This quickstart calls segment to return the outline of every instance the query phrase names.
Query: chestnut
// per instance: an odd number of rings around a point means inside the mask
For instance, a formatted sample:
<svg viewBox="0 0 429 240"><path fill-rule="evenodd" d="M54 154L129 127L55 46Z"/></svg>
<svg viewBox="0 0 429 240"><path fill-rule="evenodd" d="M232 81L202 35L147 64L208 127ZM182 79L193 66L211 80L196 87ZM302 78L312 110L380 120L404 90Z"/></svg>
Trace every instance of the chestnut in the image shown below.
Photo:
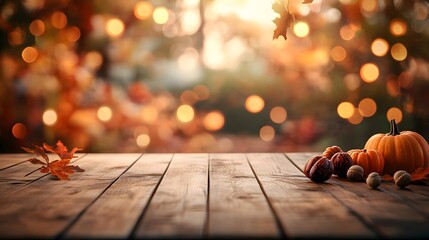
<svg viewBox="0 0 429 240"><path fill-rule="evenodd" d="M331 158L334 168L334 174L339 176L340 177L347 177L347 172L349 168L353 165L353 161L350 155L346 152L336 152Z"/></svg>
<svg viewBox="0 0 429 240"><path fill-rule="evenodd" d="M333 173L334 171L334 167L331 161L327 158L320 155L316 155L309 158L306 163L304 167L304 174L310 179L315 182L323 182L329 179Z"/></svg>

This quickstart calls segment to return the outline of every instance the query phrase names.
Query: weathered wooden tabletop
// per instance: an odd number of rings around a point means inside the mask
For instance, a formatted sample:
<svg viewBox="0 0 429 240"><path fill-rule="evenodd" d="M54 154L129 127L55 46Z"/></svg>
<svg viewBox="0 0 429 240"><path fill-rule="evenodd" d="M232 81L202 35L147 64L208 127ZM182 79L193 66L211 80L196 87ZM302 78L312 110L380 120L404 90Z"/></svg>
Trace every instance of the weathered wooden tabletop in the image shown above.
<svg viewBox="0 0 429 240"><path fill-rule="evenodd" d="M175 238L180 237L203 238L229 237L248 238L406 238L429 238L429 187L425 185L411 185L404 189L400 189L390 182L385 182L377 189L371 189L363 182L353 182L333 176L326 183L313 183L301 171L308 157L318 153L228 153L222 154L196 153L192 154L80 154L75 163L87 171L71 175L69 181L59 181L48 175L37 172L25 177L24 175L38 167L24 160L34 156L27 154L0 154L0 238Z"/></svg>

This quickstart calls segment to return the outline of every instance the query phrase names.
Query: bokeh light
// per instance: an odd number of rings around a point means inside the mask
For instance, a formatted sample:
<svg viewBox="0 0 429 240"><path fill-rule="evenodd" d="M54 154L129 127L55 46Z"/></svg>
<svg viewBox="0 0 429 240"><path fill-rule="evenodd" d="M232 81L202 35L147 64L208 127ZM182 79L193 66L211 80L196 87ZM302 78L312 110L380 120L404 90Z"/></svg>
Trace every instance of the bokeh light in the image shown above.
<svg viewBox="0 0 429 240"><path fill-rule="evenodd" d="M146 1L140 1L136 3L134 7L134 14L137 18L141 20L145 20L151 17L153 9L153 6L150 2Z"/></svg>
<svg viewBox="0 0 429 240"><path fill-rule="evenodd" d="M305 37L309 34L310 30L309 25L305 22L299 21L294 25L293 30L296 36L301 37Z"/></svg>
<svg viewBox="0 0 429 240"><path fill-rule="evenodd" d="M215 110L210 112L205 116L203 120L203 124L206 129L210 131L217 131L221 129L224 125L225 119L224 120L224 115L219 111Z"/></svg>
<svg viewBox="0 0 429 240"><path fill-rule="evenodd" d="M51 22L52 26L58 29L60 29L64 28L67 24L67 19L66 15L63 12L57 11L51 15Z"/></svg>
<svg viewBox="0 0 429 240"><path fill-rule="evenodd" d="M32 47L26 47L22 52L22 54L21 55L23 60L28 63L32 63L33 62L37 59L38 55L38 50L36 48Z"/></svg>
<svg viewBox="0 0 429 240"><path fill-rule="evenodd" d="M32 21L29 27L30 32L35 36L39 36L43 34L45 31L45 25L43 21L39 19L37 19Z"/></svg>
<svg viewBox="0 0 429 240"><path fill-rule="evenodd" d="M362 79L366 82L370 83L375 81L378 79L379 75L379 70L377 66L373 63L367 63L363 65L360 70L360 75Z"/></svg>
<svg viewBox="0 0 429 240"><path fill-rule="evenodd" d="M363 118L363 117L360 113L359 109L355 108L352 114L347 120L352 124L356 125L362 122Z"/></svg>
<svg viewBox="0 0 429 240"><path fill-rule="evenodd" d="M154 9L153 14L153 19L155 23L160 24L164 24L168 22L169 18L169 13L167 9L168 8L162 7L158 7Z"/></svg>
<svg viewBox="0 0 429 240"><path fill-rule="evenodd" d="M56 111L52 109L47 109L43 114L42 118L45 125L50 126L54 125L57 121L58 117Z"/></svg>
<svg viewBox="0 0 429 240"><path fill-rule="evenodd" d="M369 98L365 98L361 100L358 105L358 109L360 113L363 117L370 117L374 115L376 113L377 109L377 105L375 101L373 99Z"/></svg>
<svg viewBox="0 0 429 240"><path fill-rule="evenodd" d="M113 37L118 37L122 35L124 30L124 24L121 20L117 18L112 18L114 19L109 19L106 24L106 30L107 34Z"/></svg>
<svg viewBox="0 0 429 240"><path fill-rule="evenodd" d="M396 123L400 123L402 120L403 116L402 112L399 108L395 107L389 108L386 115L388 121L395 119Z"/></svg>
<svg viewBox="0 0 429 240"><path fill-rule="evenodd" d="M277 107L273 107L270 112L270 119L275 123L279 124L284 122L287 118L287 112L285 108L280 106L275 106Z"/></svg>
<svg viewBox="0 0 429 240"><path fill-rule="evenodd" d="M340 33L341 38L348 41L348 40L352 40L355 36L355 31L351 25L346 25L342 27L341 26Z"/></svg>
<svg viewBox="0 0 429 240"><path fill-rule="evenodd" d="M189 122L193 120L195 115L195 112L192 106L184 104L184 105L179 106L176 112L177 119L181 122L185 123Z"/></svg>
<svg viewBox="0 0 429 240"><path fill-rule="evenodd" d="M149 135L147 134L141 134L136 137L136 143L139 147L143 148L148 146L150 144L150 140L151 140Z"/></svg>
<svg viewBox="0 0 429 240"><path fill-rule="evenodd" d="M10 45L15 46L23 44L25 40L26 35L24 31L23 31L19 28L15 28L13 31L9 32L8 37L8 41Z"/></svg>
<svg viewBox="0 0 429 240"><path fill-rule="evenodd" d="M371 45L371 50L373 54L380 57L385 56L389 49L389 45L387 41L381 38L378 38L374 40Z"/></svg>
<svg viewBox="0 0 429 240"><path fill-rule="evenodd" d="M337 110L337 112L340 117L346 119L352 117L353 113L354 115L355 108L353 104L349 102L342 102L338 105Z"/></svg>
<svg viewBox="0 0 429 240"><path fill-rule="evenodd" d="M24 124L20 123L17 123L13 125L12 130L12 134L15 138L20 139L22 139L26 137L27 133L27 128Z"/></svg>
<svg viewBox="0 0 429 240"><path fill-rule="evenodd" d="M340 46L334 46L336 47L332 48L330 54L332 59L337 62L341 62L342 61L346 58L347 54L346 49Z"/></svg>
<svg viewBox="0 0 429 240"><path fill-rule="evenodd" d="M264 100L259 96L257 95L252 95L248 97L245 102L245 106L246 110L252 113L256 113L260 112L264 108L265 104Z"/></svg>
<svg viewBox="0 0 429 240"><path fill-rule="evenodd" d="M395 43L391 48L391 54L394 60L395 59L397 61L402 61L406 59L407 55L407 51L406 47L403 44L399 43Z"/></svg>
<svg viewBox="0 0 429 240"><path fill-rule="evenodd" d="M97 115L98 119L104 122L107 122L111 120L112 116L112 111L110 107L106 106L101 106L97 111Z"/></svg>
<svg viewBox="0 0 429 240"><path fill-rule="evenodd" d="M266 125L261 128L259 134L261 139L264 141L268 142L273 140L275 136L275 131L273 127L271 126Z"/></svg>
<svg viewBox="0 0 429 240"><path fill-rule="evenodd" d="M407 27L406 23L402 20L398 19L393 19L390 23L389 29L392 34L392 35L397 36L401 36L405 35L407 31Z"/></svg>

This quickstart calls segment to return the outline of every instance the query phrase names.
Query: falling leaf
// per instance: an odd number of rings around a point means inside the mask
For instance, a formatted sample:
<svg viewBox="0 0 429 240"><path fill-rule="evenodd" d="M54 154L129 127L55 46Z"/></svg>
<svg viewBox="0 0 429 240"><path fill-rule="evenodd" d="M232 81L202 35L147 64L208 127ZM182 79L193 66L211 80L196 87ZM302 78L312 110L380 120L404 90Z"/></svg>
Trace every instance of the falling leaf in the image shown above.
<svg viewBox="0 0 429 240"><path fill-rule="evenodd" d="M291 25L294 21L294 17L282 3L278 0L277 0L273 3L272 8L273 10L280 15L280 17L273 20L277 27L274 31L273 39L280 38L278 37L283 36L286 41L287 37L287 30Z"/></svg>
<svg viewBox="0 0 429 240"><path fill-rule="evenodd" d="M58 177L61 180L69 180L69 175L78 172L83 172L83 169L76 165L69 165L72 158L78 157L74 155L76 151L81 150L81 149L75 147L69 152L66 146L60 141L58 141L55 149L48 144L44 143L42 147L33 144L33 149L29 148L21 147L26 151L42 157L44 158L46 162L44 162L36 158L27 159L33 164L39 164L43 165L40 169L39 167L41 173L49 173L54 176ZM50 162L48 157L45 151L56 153L61 159Z"/></svg>

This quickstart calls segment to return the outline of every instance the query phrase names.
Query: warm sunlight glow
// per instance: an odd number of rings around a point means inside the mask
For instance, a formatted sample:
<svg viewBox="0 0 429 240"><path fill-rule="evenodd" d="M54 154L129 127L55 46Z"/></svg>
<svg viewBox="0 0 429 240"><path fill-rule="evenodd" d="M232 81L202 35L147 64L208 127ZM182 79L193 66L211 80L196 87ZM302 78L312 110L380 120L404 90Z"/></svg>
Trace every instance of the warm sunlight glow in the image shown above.
<svg viewBox="0 0 429 240"><path fill-rule="evenodd" d="M402 120L403 116L402 112L399 108L393 107L387 111L387 112L386 116L388 121L395 119L396 123L400 123Z"/></svg>
<svg viewBox="0 0 429 240"><path fill-rule="evenodd" d="M263 99L259 96L255 95L252 95L248 97L245 102L245 106L246 110L252 113L257 113L261 111L264 107L265 103Z"/></svg>
<svg viewBox="0 0 429 240"><path fill-rule="evenodd" d="M43 114L43 120L44 124L50 126L54 125L57 121L57 113L52 109L47 109Z"/></svg>
<svg viewBox="0 0 429 240"><path fill-rule="evenodd" d="M193 108L189 105L184 104L179 107L176 112L177 119L181 122L186 123L192 121L194 118L195 113Z"/></svg>
<svg viewBox="0 0 429 240"><path fill-rule="evenodd" d="M380 57L386 55L389 49L389 45L387 41L383 39L379 38L378 38L374 40L371 45L371 50L373 54Z"/></svg>
<svg viewBox="0 0 429 240"><path fill-rule="evenodd" d="M337 112L340 117L346 119L351 117L354 113L355 108L353 104L349 102L343 102L339 104L337 108Z"/></svg>
<svg viewBox="0 0 429 240"><path fill-rule="evenodd" d="M366 82L370 83L376 81L379 76L379 70L377 66L375 64L371 63L367 63L363 65L360 70L360 75L362 79Z"/></svg>
<svg viewBox="0 0 429 240"><path fill-rule="evenodd" d="M114 18L109 20L108 19L106 26L106 30L107 34L113 37L116 37L121 36L124 30L124 26L123 22L119 19L118 18Z"/></svg>
<svg viewBox="0 0 429 240"><path fill-rule="evenodd" d="M206 129L210 131L217 131L221 129L224 125L225 119L224 120L224 115L219 111L214 111L210 112L205 116L203 120L203 124Z"/></svg>
<svg viewBox="0 0 429 240"><path fill-rule="evenodd" d="M97 112L97 116L101 121L105 122L109 121L112 117L112 111L110 107L106 106L103 106L99 108Z"/></svg>

